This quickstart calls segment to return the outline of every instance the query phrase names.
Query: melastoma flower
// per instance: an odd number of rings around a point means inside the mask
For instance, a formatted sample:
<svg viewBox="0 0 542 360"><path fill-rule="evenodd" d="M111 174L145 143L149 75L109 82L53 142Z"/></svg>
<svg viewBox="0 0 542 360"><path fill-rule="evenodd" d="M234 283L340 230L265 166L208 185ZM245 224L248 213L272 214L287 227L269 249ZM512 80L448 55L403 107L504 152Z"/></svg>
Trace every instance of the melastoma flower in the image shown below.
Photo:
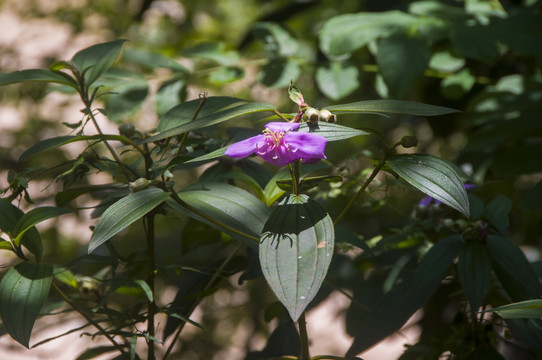
<svg viewBox="0 0 542 360"><path fill-rule="evenodd" d="M299 123L278 122L271 122L266 125L263 134L235 143L229 146L224 154L233 158L243 158L255 153L266 161L274 165L282 166L297 160L302 159L303 163L315 161L326 158L324 151L327 143L327 139L319 135L296 131L300 125Z"/></svg>

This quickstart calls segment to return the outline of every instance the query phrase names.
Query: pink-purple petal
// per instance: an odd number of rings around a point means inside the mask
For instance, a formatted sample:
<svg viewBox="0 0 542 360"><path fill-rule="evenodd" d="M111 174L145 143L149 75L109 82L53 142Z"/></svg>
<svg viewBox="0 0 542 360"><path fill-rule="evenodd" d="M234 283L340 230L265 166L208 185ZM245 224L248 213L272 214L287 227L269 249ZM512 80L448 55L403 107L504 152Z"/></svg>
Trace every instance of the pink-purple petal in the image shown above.
<svg viewBox="0 0 542 360"><path fill-rule="evenodd" d="M242 158L250 156L252 153L256 152L258 144L262 144L265 140L265 135L258 135L253 137L252 137L233 144L228 147L225 152L225 156L226 155L233 158Z"/></svg>
<svg viewBox="0 0 542 360"><path fill-rule="evenodd" d="M290 131L296 130L298 129L300 125L299 123L279 122L271 122L267 124L266 123L265 128L273 132L277 131L286 133Z"/></svg>
<svg viewBox="0 0 542 360"><path fill-rule="evenodd" d="M295 158L295 160L302 159L325 159L326 157L324 152L327 143L327 139L319 135L308 133L291 132L284 135L284 141L288 146L292 154Z"/></svg>

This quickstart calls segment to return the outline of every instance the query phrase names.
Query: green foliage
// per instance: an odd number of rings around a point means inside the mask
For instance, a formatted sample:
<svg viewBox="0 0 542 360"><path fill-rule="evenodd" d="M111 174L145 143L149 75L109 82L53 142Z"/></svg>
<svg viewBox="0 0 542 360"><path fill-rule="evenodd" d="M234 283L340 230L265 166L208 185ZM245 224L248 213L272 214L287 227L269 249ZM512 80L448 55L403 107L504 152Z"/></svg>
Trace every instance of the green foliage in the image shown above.
<svg viewBox="0 0 542 360"><path fill-rule="evenodd" d="M6 73L0 74L1 100L14 109L28 110L19 129L3 135L0 170L8 179L0 193L0 250L8 257L0 286L0 314L7 333L27 348L40 311L62 320L65 313L85 317L85 335L104 337L111 344L84 349L78 358L215 358L229 348L237 327L251 327L255 338L269 338L264 350L246 353L246 359L294 356L307 360L313 322L305 329L304 316L336 290L350 297L351 303L345 314L346 331L354 337L344 359L353 358L397 331L420 309L421 338L404 352L400 359L432 359L448 356L455 359L502 359L502 344L520 344L511 357L541 356L539 225L542 221L541 142L541 1L505 4L490 0L390 2L386 7L368 2L268 2L229 0L218 2L143 2L137 15L134 6L100 0L81 8L63 8L48 16L74 20L74 31L84 30L96 15L111 39L78 51L70 60L47 61L48 68L19 70L10 66L18 51L7 50ZM277 157L284 151L300 151L281 142L284 134L260 133L265 121L301 122L298 130L326 138L326 158L316 164L292 163L282 170L264 163L258 157L230 158L224 154L230 144L257 136L256 154L265 140ZM71 212L93 234L88 238L65 231L61 215ZM79 116L69 107L55 106L58 94L62 104L81 102ZM183 331L188 323L206 330L196 334ZM118 124L118 132L107 130L106 119ZM275 317L280 325L270 334L269 322ZM197 306L202 317L197 323L191 318ZM299 320L299 341L291 320ZM240 350L252 348L252 337ZM163 327L157 313L168 317ZM45 119L42 108L57 120Z"/></svg>

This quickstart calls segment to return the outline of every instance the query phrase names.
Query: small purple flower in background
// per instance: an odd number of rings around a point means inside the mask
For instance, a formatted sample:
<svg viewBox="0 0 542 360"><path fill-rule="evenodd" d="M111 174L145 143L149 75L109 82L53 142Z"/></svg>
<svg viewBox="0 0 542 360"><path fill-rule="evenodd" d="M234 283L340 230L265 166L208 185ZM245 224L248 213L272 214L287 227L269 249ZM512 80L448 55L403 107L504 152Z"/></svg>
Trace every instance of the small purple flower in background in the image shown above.
<svg viewBox="0 0 542 360"><path fill-rule="evenodd" d="M434 199L434 198L430 196L427 196L421 200L418 204L418 206L428 206L432 204L440 204L441 202L440 200ZM464 188L467 190L469 190L475 187L475 185L471 184L464 184Z"/></svg>
<svg viewBox="0 0 542 360"><path fill-rule="evenodd" d="M230 145L225 152L225 155L234 158L243 158L255 153L266 161L274 165L282 166L297 160L302 159L303 163L315 161L326 158L324 151L327 143L327 139L319 135L304 132L302 133L296 131L300 125L299 123L278 122L271 122L266 125L262 135L258 135Z"/></svg>

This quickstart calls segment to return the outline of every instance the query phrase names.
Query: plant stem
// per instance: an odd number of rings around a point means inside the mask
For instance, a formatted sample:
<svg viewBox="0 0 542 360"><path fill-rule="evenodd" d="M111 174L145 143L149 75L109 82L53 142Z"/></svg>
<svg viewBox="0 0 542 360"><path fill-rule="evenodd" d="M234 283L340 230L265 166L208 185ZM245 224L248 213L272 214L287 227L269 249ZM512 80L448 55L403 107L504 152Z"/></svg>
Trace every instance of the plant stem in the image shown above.
<svg viewBox="0 0 542 360"><path fill-rule="evenodd" d="M154 222L155 213L151 212L146 217L146 235L147 243L148 265L147 283L153 295L148 301L147 328L147 333L150 338L147 341L148 348L147 349L147 360L155 360L155 343L154 339L155 335L155 326L154 319L156 311L156 304L154 299L155 291L155 269L156 265L155 260L155 245Z"/></svg>
<svg viewBox="0 0 542 360"><path fill-rule="evenodd" d="M309 343L306 325L305 312L303 312L298 320L299 333L300 337L301 353L301 360L310 360L309 347Z"/></svg>
<svg viewBox="0 0 542 360"><path fill-rule="evenodd" d="M243 246L242 243L238 243L228 256L222 263L218 269L215 272L202 291L204 292L210 288L214 284L225 268L229 263L237 252ZM169 346L162 360L166 360L172 350L186 323L187 322L182 322L179 326L173 338L173 340ZM196 301L189 311L188 316L193 312L197 304Z"/></svg>
<svg viewBox="0 0 542 360"><path fill-rule="evenodd" d="M378 163L378 164L373 170L370 175L358 191L352 198L337 217L335 220L333 225L335 226L342 218L351 207L359 198L363 193L385 164L387 156Z"/></svg>
<svg viewBox="0 0 542 360"><path fill-rule="evenodd" d="M129 356L124 350L122 346L118 344L110 334L101 326L96 322L89 316L82 311L78 306L73 303L63 291L52 281L52 286L65 302L77 312L81 315L92 325L111 342L118 351L124 356Z"/></svg>

